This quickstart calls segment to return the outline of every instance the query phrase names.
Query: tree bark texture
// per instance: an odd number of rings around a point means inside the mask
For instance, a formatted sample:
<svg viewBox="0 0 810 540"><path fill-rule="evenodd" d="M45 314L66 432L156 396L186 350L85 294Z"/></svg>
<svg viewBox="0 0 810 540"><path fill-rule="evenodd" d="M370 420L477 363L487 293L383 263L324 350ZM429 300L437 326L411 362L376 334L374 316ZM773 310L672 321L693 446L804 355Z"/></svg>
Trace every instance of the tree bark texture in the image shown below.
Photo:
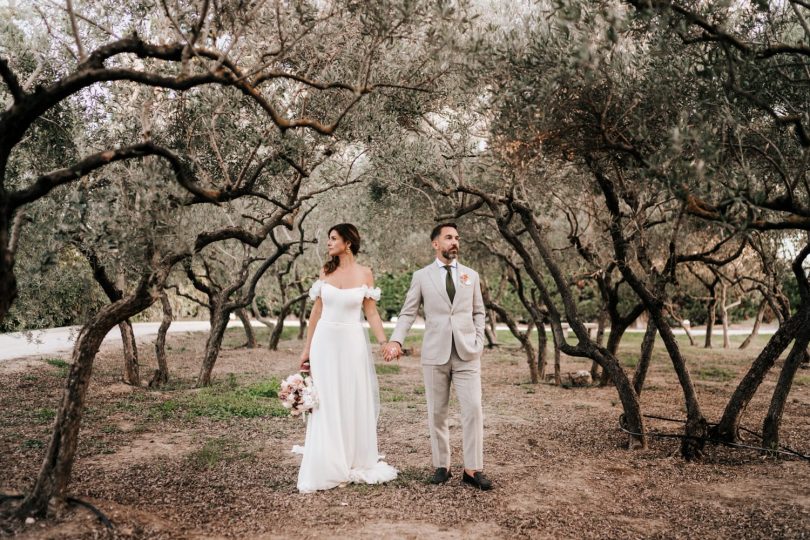
<svg viewBox="0 0 810 540"><path fill-rule="evenodd" d="M203 360L197 380L196 387L202 387L209 386L211 383L212 372L220 351L229 319L230 312L222 304L218 302L211 305L210 310L210 320L211 328L206 342Z"/></svg>
<svg viewBox="0 0 810 540"><path fill-rule="evenodd" d="M286 304L280 308L279 314L271 332L268 343L268 349L274 351L278 349L278 346L283 333L286 318L289 314L290 309Z"/></svg>
<svg viewBox="0 0 810 540"><path fill-rule="evenodd" d="M604 348L596 346L587 329L579 318L575 301L568 282L554 258L553 251L545 241L532 209L513 199L497 200L488 194L465 186L464 190L479 196L494 214L498 230L506 242L510 244L523 263L524 269L535 286L546 309L554 338L555 350L555 376L560 384L560 352L597 361L606 370L610 371L624 411L623 423L631 433L630 448L646 448L647 443L644 421L638 399L626 374L615 357ZM519 218L519 226L529 234L532 244L552 279L563 306L566 319L578 339L578 343L574 345L567 344L562 323L562 316L551 292L537 269L535 257L512 229L511 223L516 214Z"/></svg>
<svg viewBox="0 0 810 540"><path fill-rule="evenodd" d="M546 334L546 328L544 323L540 321L537 328L538 332L538 359L537 361L538 365L537 369L539 380L544 381L547 367L547 348L548 338Z"/></svg>
<svg viewBox="0 0 810 540"><path fill-rule="evenodd" d="M15 256L11 248L12 211L4 195L3 190L0 190L0 322L4 321L17 295L17 281L14 272ZM7 153L0 151L4 155L0 156L0 175L4 175Z"/></svg>
<svg viewBox="0 0 810 540"><path fill-rule="evenodd" d="M246 336L246 343L245 347L249 349L257 348L257 343L254 330L251 325L250 319L245 309L241 308L234 311L242 323Z"/></svg>
<svg viewBox="0 0 810 540"><path fill-rule="evenodd" d="M736 388L725 408L720 421L712 430L714 437L724 441L731 442L737 441L737 434L742 414L758 389L768 372L793 339L801 332L806 333L810 332L807 321L807 308L803 308L780 326L757 357Z"/></svg>
<svg viewBox="0 0 810 540"><path fill-rule="evenodd" d="M306 335L308 319L307 321L307 305L306 296L304 296L300 302L298 308L297 313L299 320L299 330L297 338L300 341L304 339Z"/></svg>
<svg viewBox="0 0 810 540"><path fill-rule="evenodd" d="M810 343L810 334L806 333L797 336L793 346L784 363L775 388L768 411L764 419L762 428L763 438L762 444L764 448L775 449L779 447L779 432L784 410L792 385L795 375L801 364L806 359L808 343Z"/></svg>
<svg viewBox="0 0 810 540"><path fill-rule="evenodd" d="M487 291L486 295L484 298L486 308L498 314L501 320L507 325L511 332L520 343L523 350L526 356L530 374L530 380L532 384L537 384L539 381L535 350L531 340L531 336L532 324L530 324L525 332L520 331L517 321L512 317L506 309L493 301Z"/></svg>
<svg viewBox="0 0 810 540"><path fill-rule="evenodd" d="M751 332L741 344L738 349L742 350L748 348L753 340L758 336L759 332L766 308L768 304L766 299L764 299L760 302L754 322L754 324Z"/></svg>
<svg viewBox="0 0 810 540"><path fill-rule="evenodd" d="M129 385L140 386L140 379L138 353L133 327L129 320L125 320L118 324L121 333L124 358L124 382Z"/></svg>
<svg viewBox="0 0 810 540"><path fill-rule="evenodd" d="M712 348L712 337L716 316L717 293L716 290L716 282L714 282L709 289L710 296L707 304L706 313L707 317L706 326L706 332L704 342L704 348Z"/></svg>
<svg viewBox="0 0 810 540"><path fill-rule="evenodd" d="M560 363L560 353L575 354L598 361L604 370L608 372L613 381L623 406L624 414L624 421L632 433L630 446L634 448L646 448L647 444L645 428L638 399L626 374L620 365L618 359L607 350L597 347L578 317L576 306L568 282L563 275L538 227L533 214L528 208L520 208L521 221L526 228L546 268L551 276L560 295L567 319L578 340L578 347L568 347L564 337L560 315L554 304L553 299L542 278L530 265L532 258L523 245L511 232L507 239L516 249L523 260L530 277L541 294L544 303L547 307L555 339L555 377L557 384L561 384Z"/></svg>
<svg viewBox="0 0 810 540"><path fill-rule="evenodd" d="M165 291L161 291L160 298L163 316L154 345L158 367L155 371L149 385L151 387L159 387L166 384L169 379L169 373L166 352L166 339L168 331L173 319L173 315L170 302Z"/></svg>
<svg viewBox="0 0 810 540"><path fill-rule="evenodd" d="M562 386L561 369L561 352L559 347L555 343L554 350L554 381L556 386Z"/></svg>
<svg viewBox="0 0 810 540"><path fill-rule="evenodd" d="M600 310L597 322L597 330L595 342L599 346L603 346L605 333L608 317L606 309ZM596 381L601 376L599 375L600 369L598 363L593 360L590 370L592 381Z"/></svg>
<svg viewBox="0 0 810 540"><path fill-rule="evenodd" d="M628 260L628 242L623 233L619 200L613 182L603 173L595 167L594 174L605 197L606 205L611 215L610 232L619 269L627 282L642 302L648 313L651 322L656 326L669 355L683 391L687 414L685 429L686 438L682 439L681 455L688 460L701 457L705 443L703 439L706 435L708 426L701 410L690 374L679 348L677 341L664 316L665 297L664 276L658 274L654 266L650 264L642 245L639 249L636 257L642 256L645 261L640 261L642 268L650 268L648 279L651 283L644 282L632 269Z"/></svg>
<svg viewBox="0 0 810 540"><path fill-rule="evenodd" d="M651 361L657 331L653 321L648 321L647 327L642 341L639 359L633 378L633 386L635 391L639 396L642 392Z"/></svg>
<svg viewBox="0 0 810 540"><path fill-rule="evenodd" d="M123 297L122 288L117 285L107 272L105 267L94 250L83 245L81 238L75 238L74 242L76 246L85 256L92 270L94 279L101 288L111 303L118 301ZM127 384L140 386L140 378L137 347L131 322L127 320L119 323L123 346L124 368L123 381ZM123 281L123 276L119 275L119 281Z"/></svg>
<svg viewBox="0 0 810 540"><path fill-rule="evenodd" d="M728 286L724 283L722 284L721 305L721 318L723 333L723 348L726 349L730 348L729 326L730 322L729 317L729 310L741 304L741 300L728 304Z"/></svg>
<svg viewBox="0 0 810 540"><path fill-rule="evenodd" d="M26 497L17 512L22 516L45 516L49 501L54 497L64 497L70 478L78 441L78 436L88 387L95 357L104 338L114 326L146 309L154 301L147 291L141 290L103 307L81 330L77 338L72 355L72 364L68 375L62 401L55 422L51 439L33 490Z"/></svg>

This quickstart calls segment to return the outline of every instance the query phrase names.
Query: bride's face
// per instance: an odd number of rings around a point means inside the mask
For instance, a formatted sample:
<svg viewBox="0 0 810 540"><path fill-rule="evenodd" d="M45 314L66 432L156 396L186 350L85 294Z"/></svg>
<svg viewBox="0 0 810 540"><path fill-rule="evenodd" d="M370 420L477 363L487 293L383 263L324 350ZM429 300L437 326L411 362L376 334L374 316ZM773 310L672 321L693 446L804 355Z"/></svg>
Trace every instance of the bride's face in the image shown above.
<svg viewBox="0 0 810 540"><path fill-rule="evenodd" d="M339 234L335 231L331 231L327 242L327 246L328 254L330 257L339 255L346 252L348 245Z"/></svg>

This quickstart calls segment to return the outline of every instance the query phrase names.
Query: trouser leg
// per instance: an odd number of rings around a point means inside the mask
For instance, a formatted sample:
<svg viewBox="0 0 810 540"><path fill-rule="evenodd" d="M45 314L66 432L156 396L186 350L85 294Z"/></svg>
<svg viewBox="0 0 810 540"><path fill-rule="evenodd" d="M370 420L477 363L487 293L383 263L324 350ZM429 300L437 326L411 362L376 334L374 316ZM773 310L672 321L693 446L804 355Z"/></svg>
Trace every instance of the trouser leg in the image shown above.
<svg viewBox="0 0 810 540"><path fill-rule="evenodd" d="M423 370L425 385L425 391L428 407L428 419L433 467L450 467L450 451L448 417L450 385L450 361L443 365L433 366L423 366Z"/></svg>
<svg viewBox="0 0 810 540"><path fill-rule="evenodd" d="M461 410L464 468L474 470L483 470L483 418L481 394L480 360L464 361L454 354L451 358L452 379L459 402Z"/></svg>

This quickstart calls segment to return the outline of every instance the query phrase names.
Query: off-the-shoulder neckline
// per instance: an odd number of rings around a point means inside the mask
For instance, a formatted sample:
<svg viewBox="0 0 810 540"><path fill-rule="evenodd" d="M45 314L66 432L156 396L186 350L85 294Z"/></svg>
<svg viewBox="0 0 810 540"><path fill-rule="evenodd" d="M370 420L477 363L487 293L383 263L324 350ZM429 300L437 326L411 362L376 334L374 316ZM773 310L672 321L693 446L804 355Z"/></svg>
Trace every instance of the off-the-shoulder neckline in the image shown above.
<svg viewBox="0 0 810 540"><path fill-rule="evenodd" d="M348 290L367 289L371 289L372 288L365 284L357 287L343 288L338 287L328 282L319 279L318 281L335 289L340 290Z"/></svg>

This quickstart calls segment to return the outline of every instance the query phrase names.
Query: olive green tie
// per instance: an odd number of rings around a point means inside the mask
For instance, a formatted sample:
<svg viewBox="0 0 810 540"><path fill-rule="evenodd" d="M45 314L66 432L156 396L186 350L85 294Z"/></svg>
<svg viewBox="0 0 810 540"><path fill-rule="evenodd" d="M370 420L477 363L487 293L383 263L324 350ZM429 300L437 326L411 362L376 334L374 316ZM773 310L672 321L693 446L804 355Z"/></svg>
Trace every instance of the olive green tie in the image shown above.
<svg viewBox="0 0 810 540"><path fill-rule="evenodd" d="M452 275L452 265L446 265L443 267L447 270L446 281L446 288L448 296L452 304L455 294L456 291Z"/></svg>

